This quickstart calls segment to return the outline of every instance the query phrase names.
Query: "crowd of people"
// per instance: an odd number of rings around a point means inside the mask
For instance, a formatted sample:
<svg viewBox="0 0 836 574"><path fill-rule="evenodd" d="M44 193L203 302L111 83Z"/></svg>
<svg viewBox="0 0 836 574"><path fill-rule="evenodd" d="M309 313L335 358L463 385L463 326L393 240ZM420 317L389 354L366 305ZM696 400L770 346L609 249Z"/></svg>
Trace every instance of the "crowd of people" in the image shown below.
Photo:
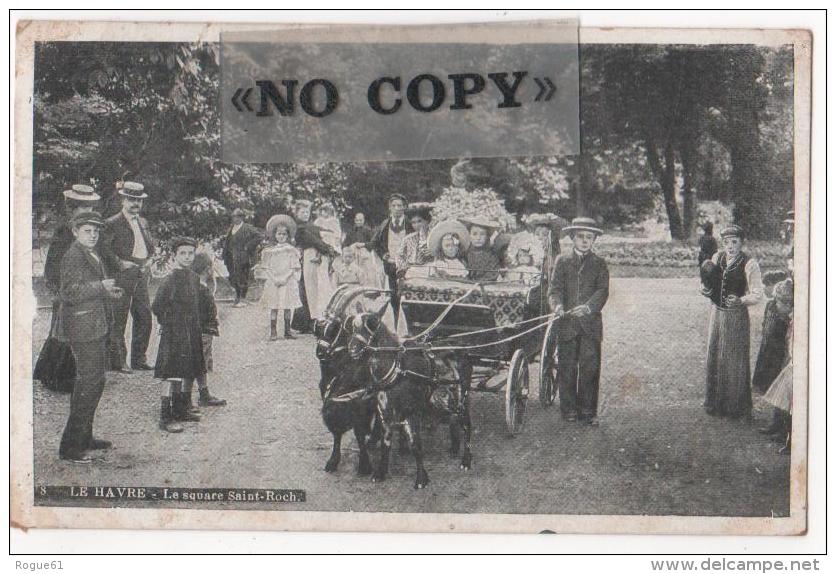
<svg viewBox="0 0 836 574"><path fill-rule="evenodd" d="M610 294L607 262L593 251L602 230L592 218L578 217L568 226L555 214L532 214L525 219L527 229L509 234L498 222L479 216L432 222L432 204L407 202L405 196L394 194L388 198L388 217L372 229L362 213L355 213L350 228L343 230L332 204L313 205L309 200L296 200L290 214L273 215L262 230L246 222L245 212L237 208L225 237L222 258L235 294L234 308L246 306L250 283L254 277L264 281L259 303L267 312L270 339L291 338L310 331L339 285L354 284L390 292L390 320L397 316L400 279L433 278L481 282L510 282L533 287L548 278L547 304L558 319L557 380L561 413L566 420L596 425L603 331L602 310ZM105 220L94 210L100 198L93 188L79 184L64 192L68 221L56 231L47 255L43 278L55 297L50 332L37 361L33 377L56 389L72 390L70 413L58 455L71 462L90 463L92 450L110 448L110 442L93 437L93 418L104 387L106 369L126 373L151 370L163 383L159 428L168 432L182 432L181 422L201 420L200 407L219 407L227 403L209 393L207 374L212 370L212 342L220 333L212 283L215 279L214 254L200 249L194 238L177 237L170 244L174 266L150 301L149 292L150 267L157 248L140 213L147 195L141 183L123 182L118 187L122 210ZM792 257L785 272L762 277L757 261L744 253L744 230L734 224L721 230L721 251L709 223L703 227L699 258L702 293L711 303L706 382L705 411L714 416L751 417L753 385L776 410L772 424L763 431L782 440L789 449L792 378ZM763 300L766 282L773 294L764 314L763 337L753 379L750 375L750 333L748 307ZM155 367L146 358L154 314L161 331ZM130 353L124 344L128 313L133 318ZM572 249L561 255L560 235L570 236ZM197 407L192 400L194 383L198 386Z"/></svg>
<svg viewBox="0 0 836 574"><path fill-rule="evenodd" d="M436 223L432 222L432 205L428 203L408 203L404 196L394 193L388 200L389 216L374 228L369 227L362 212L355 213L351 227L343 231L332 204L319 205L314 217L313 204L306 200L295 201L291 214L277 214L269 220L263 234L243 221L243 214L237 209L225 241L224 260L236 292L235 307L246 305L247 283L250 277L264 279L260 303L269 310L270 324L269 339L294 338L294 332L309 332L312 322L322 318L328 301L339 285L350 284L393 291L393 314L398 308L397 284L400 279L418 277L458 278L474 281L510 281L533 285L539 282L547 252L559 253L558 233L560 218L548 214L532 216L527 221L531 231L511 235L501 232L499 223L483 217L452 219ZM279 316L284 327L279 331Z"/></svg>

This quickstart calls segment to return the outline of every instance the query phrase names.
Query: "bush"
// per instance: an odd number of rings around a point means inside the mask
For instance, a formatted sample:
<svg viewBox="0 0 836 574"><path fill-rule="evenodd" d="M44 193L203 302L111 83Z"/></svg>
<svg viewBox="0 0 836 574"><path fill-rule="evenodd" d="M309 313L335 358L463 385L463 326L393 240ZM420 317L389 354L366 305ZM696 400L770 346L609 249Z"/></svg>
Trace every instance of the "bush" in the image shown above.
<svg viewBox="0 0 836 574"><path fill-rule="evenodd" d="M672 267L697 267L697 257L699 250L696 245L672 242L624 243L610 242L596 244L595 251L612 265L629 266ZM783 245L777 242L755 241L747 241L744 247L746 253L757 260L762 268L780 268L786 266L786 257Z"/></svg>

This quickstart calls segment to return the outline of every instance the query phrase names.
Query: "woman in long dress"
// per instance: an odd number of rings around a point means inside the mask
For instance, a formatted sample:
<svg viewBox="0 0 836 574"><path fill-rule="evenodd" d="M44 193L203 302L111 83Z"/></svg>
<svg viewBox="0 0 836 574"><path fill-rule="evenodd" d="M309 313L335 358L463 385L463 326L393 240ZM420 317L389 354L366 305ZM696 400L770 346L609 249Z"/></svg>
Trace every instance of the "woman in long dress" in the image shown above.
<svg viewBox="0 0 836 574"><path fill-rule="evenodd" d="M741 227L733 225L722 230L721 235L724 250L714 255L710 264L704 263L702 294L712 300L707 358L705 410L708 414L736 418L751 415L752 403L750 380L750 328L748 307L758 303L764 295L759 264L743 251L744 234Z"/></svg>
<svg viewBox="0 0 836 574"><path fill-rule="evenodd" d="M342 249L343 232L334 207L328 202L319 207L317 217L314 221L314 225L317 229L323 241L332 248L333 253L329 255L322 255L318 266L316 286L317 290L316 301L316 307L313 311L313 319L323 318L326 306L337 286L333 273L333 264L338 259Z"/></svg>
<svg viewBox="0 0 836 574"><path fill-rule="evenodd" d="M329 272L330 262L338 253L323 240L317 227L310 220L312 203L306 200L297 200L294 205L294 219L297 225L295 241L296 246L302 253L302 280L300 284L300 293L302 301L302 307L299 313L295 314L293 324L301 332L310 332L311 321L322 317L327 300L322 300L320 285L320 277Z"/></svg>

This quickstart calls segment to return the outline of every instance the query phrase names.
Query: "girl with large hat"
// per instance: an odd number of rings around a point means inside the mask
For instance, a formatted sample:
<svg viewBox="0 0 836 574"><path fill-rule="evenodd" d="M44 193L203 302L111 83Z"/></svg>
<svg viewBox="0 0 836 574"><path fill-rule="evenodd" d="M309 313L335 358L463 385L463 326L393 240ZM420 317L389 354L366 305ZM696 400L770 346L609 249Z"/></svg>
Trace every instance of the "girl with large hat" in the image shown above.
<svg viewBox="0 0 836 574"><path fill-rule="evenodd" d="M54 298L50 333L39 354L32 379L39 380L48 388L63 392L72 392L73 382L76 376L76 364L69 346L56 337L59 301L58 294L60 287L60 265L64 255L75 240L69 222L81 214L91 212L98 206L100 197L91 186L84 185L75 185L63 192L66 220L58 226L50 242L44 267L44 282Z"/></svg>
<svg viewBox="0 0 836 574"><path fill-rule="evenodd" d="M283 335L285 339L293 339L291 332L291 323L293 311L303 305L299 293L299 282L302 276L301 254L293 244L297 227L295 221L288 215L281 214L271 217L266 226L266 237L270 243L262 250L260 267L266 274L261 300L261 304L270 311L270 340L278 340L277 326L279 311L282 311L283 321Z"/></svg>
<svg viewBox="0 0 836 574"><path fill-rule="evenodd" d="M713 265L704 273L702 294L712 300L707 361L705 410L712 415L733 417L750 416L752 407L749 350L750 342L750 328L748 307L758 303L764 294L759 263L743 251L744 230L736 224L722 230L720 234L724 249L711 258Z"/></svg>
<svg viewBox="0 0 836 574"><path fill-rule="evenodd" d="M407 273L407 278L414 276L426 276L446 278L467 278L468 270L462 259L463 254L469 246L470 242L469 235L466 228L461 222L454 220L448 220L439 223L430 231L427 242L429 251L433 254L433 261L426 267L411 267Z"/></svg>

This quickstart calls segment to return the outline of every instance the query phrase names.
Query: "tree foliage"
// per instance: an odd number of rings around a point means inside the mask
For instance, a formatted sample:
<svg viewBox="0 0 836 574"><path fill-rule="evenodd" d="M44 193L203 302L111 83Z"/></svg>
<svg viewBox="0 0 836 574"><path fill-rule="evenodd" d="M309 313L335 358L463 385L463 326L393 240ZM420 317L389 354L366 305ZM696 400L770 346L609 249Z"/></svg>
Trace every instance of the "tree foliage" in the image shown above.
<svg viewBox="0 0 836 574"><path fill-rule="evenodd" d="M673 237L686 238L694 227L697 200L718 200L733 204L736 218L756 235L774 234L792 198L792 48L619 45L581 46L581 117L582 153L579 157L473 158L468 169L473 188L492 188L510 212L558 211L565 217L589 213L611 226L635 223L652 212L656 197L662 197ZM107 212L115 211L114 182L125 179L141 181L150 194L147 211L161 239L184 230L210 240L222 233L229 209L242 206L260 226L274 213L286 211L295 198L334 203L339 212L364 211L373 222L385 216L387 195L398 192L415 201L433 201L450 183L450 170L457 160L440 160L297 165L285 164L226 164L221 161L219 98L219 45L204 43L48 43L36 45L34 100L34 207L42 221L60 205L61 191L73 183L92 183L108 201Z"/></svg>

